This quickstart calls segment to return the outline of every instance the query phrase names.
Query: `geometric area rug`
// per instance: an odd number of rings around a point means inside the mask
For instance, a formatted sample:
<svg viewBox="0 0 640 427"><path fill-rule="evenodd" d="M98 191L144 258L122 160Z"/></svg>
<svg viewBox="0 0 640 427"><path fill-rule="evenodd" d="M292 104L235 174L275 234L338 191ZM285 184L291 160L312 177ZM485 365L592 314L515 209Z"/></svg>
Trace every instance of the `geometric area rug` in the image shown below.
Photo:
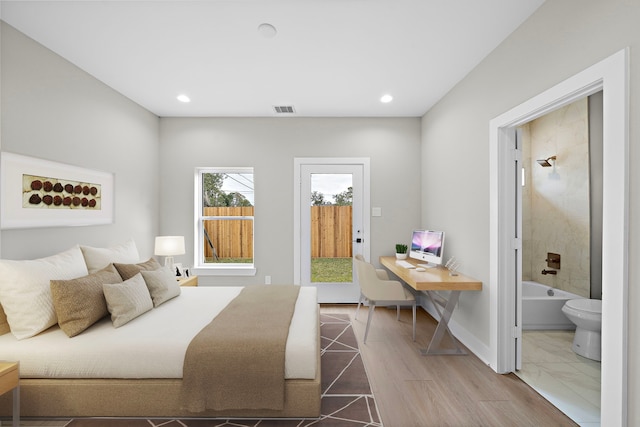
<svg viewBox="0 0 640 427"><path fill-rule="evenodd" d="M373 396L349 317L345 314L320 314L321 334L321 354L322 384L321 414L320 418L295 419L291 418L285 419L199 419L195 418L179 419L134 419L112 418L81 418L63 421L59 425L67 427L382 427L374 396Z"/></svg>
<svg viewBox="0 0 640 427"><path fill-rule="evenodd" d="M348 315L344 314L322 314L321 319L321 346L322 384L321 419L316 423L303 425L316 426L382 426L374 396L373 396L355 336Z"/></svg>

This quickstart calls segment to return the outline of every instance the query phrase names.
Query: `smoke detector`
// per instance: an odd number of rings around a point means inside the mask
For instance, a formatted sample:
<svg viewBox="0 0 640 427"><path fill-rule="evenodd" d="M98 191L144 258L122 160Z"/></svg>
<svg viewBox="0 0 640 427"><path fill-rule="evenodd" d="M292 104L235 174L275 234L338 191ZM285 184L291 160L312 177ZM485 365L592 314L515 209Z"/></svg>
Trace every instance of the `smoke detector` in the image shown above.
<svg viewBox="0 0 640 427"><path fill-rule="evenodd" d="M272 38L276 36L277 34L277 29L271 24L267 23L263 23L258 26L258 32L265 38Z"/></svg>

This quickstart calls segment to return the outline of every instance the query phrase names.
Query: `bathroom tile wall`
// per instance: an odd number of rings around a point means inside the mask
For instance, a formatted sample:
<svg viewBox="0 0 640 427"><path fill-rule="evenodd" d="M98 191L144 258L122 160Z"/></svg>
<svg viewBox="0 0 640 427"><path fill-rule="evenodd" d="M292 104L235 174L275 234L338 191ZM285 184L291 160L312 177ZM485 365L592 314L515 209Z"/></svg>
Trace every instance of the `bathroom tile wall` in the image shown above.
<svg viewBox="0 0 640 427"><path fill-rule="evenodd" d="M590 289L589 183L588 103L586 98L530 122L522 127L523 155L523 164L525 168L525 186L523 190L523 279L539 282L589 298ZM556 275L542 275L541 271L547 267L546 260L548 252L561 254L561 268ZM536 159L546 159L554 154L557 158L552 167L541 167Z"/></svg>

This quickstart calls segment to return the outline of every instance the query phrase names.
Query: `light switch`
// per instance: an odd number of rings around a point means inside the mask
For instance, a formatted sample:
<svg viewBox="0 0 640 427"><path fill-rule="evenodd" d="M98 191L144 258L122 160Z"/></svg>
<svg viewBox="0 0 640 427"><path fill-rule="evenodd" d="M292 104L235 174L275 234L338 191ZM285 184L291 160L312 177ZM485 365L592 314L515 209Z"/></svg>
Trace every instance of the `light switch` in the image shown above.
<svg viewBox="0 0 640 427"><path fill-rule="evenodd" d="M380 217L382 216L381 209L380 207L373 207L372 210L372 216L375 217Z"/></svg>

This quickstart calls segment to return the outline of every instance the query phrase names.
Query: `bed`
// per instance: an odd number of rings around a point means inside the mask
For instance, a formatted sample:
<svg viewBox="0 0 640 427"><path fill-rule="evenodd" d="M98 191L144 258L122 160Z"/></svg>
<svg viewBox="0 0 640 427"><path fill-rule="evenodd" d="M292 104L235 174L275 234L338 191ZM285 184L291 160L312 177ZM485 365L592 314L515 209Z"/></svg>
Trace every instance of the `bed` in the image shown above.
<svg viewBox="0 0 640 427"><path fill-rule="evenodd" d="M320 413L320 346L317 296L314 288L299 288L286 338L286 348L284 356L284 405L280 408L235 407L224 409L207 408L194 412L185 407L183 370L188 349L193 340L205 326L229 311L224 307L238 303L244 287L182 287L177 297L173 297L118 327L114 327L113 318L105 316L72 338L57 323L32 336L19 339L8 330L0 312L0 360L20 361L21 389L21 416L26 417L93 417L97 416L156 417L318 417ZM0 396L0 416L9 416L11 412L11 395ZM0 298L7 298L0 288Z"/></svg>

